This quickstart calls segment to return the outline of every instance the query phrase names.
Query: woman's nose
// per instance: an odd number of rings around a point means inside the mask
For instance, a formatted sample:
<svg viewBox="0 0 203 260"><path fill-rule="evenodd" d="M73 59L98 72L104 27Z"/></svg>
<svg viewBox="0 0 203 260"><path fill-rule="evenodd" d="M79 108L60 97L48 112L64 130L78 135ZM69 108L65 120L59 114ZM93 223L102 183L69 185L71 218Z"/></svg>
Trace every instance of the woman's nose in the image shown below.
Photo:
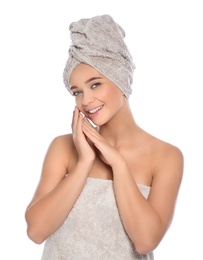
<svg viewBox="0 0 203 260"><path fill-rule="evenodd" d="M94 101L94 96L92 92L90 91L86 92L83 92L82 99L82 105L87 105L92 102Z"/></svg>

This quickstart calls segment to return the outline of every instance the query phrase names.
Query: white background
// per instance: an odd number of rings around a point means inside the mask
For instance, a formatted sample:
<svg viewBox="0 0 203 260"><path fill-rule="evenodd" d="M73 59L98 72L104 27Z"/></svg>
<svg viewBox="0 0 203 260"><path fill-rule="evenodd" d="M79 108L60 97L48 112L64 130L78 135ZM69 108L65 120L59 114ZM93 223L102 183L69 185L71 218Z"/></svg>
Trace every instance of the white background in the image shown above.
<svg viewBox="0 0 203 260"><path fill-rule="evenodd" d="M134 91L130 99L135 117L138 124L147 131L156 136L179 147L183 152L185 159L185 165L184 176L177 204L174 220L170 229L155 252L155 260L202 259L202 237L203 227L202 194L203 156L202 149L203 141L202 137L203 127L202 121L203 53L203 9L200 1L195 0L187 1L174 0L168 1L149 0L143 1L104 1L32 0L5 0L0 2L0 132L0 170L1 176L0 201L1 213L0 230L1 242L0 259L15 259L36 260L40 259L43 245L36 245L27 238L24 211L32 196L39 179L43 159L49 144L54 137L71 131L70 125L72 113L74 106L74 100L64 88L62 74L68 54L69 40L69 24L79 19L106 13L111 15L126 31L126 40L136 65L135 77L133 87Z"/></svg>

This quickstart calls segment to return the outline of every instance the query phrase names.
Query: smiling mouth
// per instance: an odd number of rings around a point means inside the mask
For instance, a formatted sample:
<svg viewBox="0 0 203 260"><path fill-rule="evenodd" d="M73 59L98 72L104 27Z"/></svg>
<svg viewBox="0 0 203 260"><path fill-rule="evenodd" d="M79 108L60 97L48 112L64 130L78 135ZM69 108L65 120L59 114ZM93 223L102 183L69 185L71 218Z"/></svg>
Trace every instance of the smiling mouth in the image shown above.
<svg viewBox="0 0 203 260"><path fill-rule="evenodd" d="M103 105L102 105L98 107L88 111L89 114L94 114L103 108Z"/></svg>

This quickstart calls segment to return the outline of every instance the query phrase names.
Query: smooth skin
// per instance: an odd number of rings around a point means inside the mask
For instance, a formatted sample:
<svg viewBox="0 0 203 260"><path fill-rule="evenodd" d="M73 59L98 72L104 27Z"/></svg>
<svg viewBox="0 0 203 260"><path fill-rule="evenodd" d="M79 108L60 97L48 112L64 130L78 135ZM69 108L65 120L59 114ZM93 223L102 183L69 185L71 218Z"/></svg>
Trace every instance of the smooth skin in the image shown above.
<svg viewBox="0 0 203 260"><path fill-rule="evenodd" d="M27 232L30 239L37 243L41 243L60 227L68 216L84 187L88 177L104 179L112 179L119 211L124 228L134 244L138 253L145 254L155 249L163 238L170 225L173 218L176 202L183 174L183 155L178 148L147 133L137 125L134 119L127 99L117 86L93 68L85 64L80 64L73 70L70 81L71 90L76 100L76 107L73 114L72 127L72 133L57 137L52 141L45 157L40 180L34 196L26 210L25 216L27 223ZM141 184L152 187L147 201L139 190L136 184Z"/></svg>

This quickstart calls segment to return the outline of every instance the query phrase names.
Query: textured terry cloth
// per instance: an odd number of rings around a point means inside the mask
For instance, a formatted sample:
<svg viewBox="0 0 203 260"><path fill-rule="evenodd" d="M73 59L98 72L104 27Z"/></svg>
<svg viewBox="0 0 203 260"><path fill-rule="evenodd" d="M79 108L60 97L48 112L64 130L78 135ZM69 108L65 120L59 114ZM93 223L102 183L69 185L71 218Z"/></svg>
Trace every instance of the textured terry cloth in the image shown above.
<svg viewBox="0 0 203 260"><path fill-rule="evenodd" d="M124 40L125 32L121 26L115 22L111 16L107 15L100 15L102 16L97 16L87 19L82 19L77 22L71 23L69 28L70 32L70 36L72 41L69 50L69 56L63 74L64 82L66 87L70 92L69 82L72 71L78 64L83 63L90 65L114 83L125 95L127 99L132 92L131 86L133 81L133 74L135 67L132 57Z"/></svg>
<svg viewBox="0 0 203 260"><path fill-rule="evenodd" d="M94 178L88 178L85 186L73 208L68 217L59 229L46 240L41 260L136 260L134 259L150 260L154 259L153 252L146 254L138 254L135 249L133 244L125 231L121 221L116 202L113 186L113 182L114 181ZM150 187L138 184L138 188L145 198L147 198L150 191Z"/></svg>

